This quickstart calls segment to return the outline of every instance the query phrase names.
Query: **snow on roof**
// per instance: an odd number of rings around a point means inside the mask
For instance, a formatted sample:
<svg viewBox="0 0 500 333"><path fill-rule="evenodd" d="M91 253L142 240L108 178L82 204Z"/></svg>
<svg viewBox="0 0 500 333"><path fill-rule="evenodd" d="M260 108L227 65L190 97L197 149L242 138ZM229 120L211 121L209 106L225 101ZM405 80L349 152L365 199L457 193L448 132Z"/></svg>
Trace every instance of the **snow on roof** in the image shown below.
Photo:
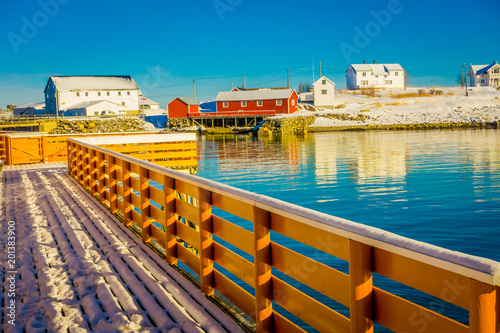
<svg viewBox="0 0 500 333"><path fill-rule="evenodd" d="M265 100L288 99L291 95L294 89L260 89L258 90L234 91L224 92L220 92L215 100L218 101L244 101Z"/></svg>
<svg viewBox="0 0 500 333"><path fill-rule="evenodd" d="M366 71L373 72L374 75L384 75L388 73L390 71L402 71L405 69L398 63L395 63L391 64L351 64L351 66L356 72L361 71Z"/></svg>
<svg viewBox="0 0 500 333"><path fill-rule="evenodd" d="M324 76L323 76L318 80L313 84L313 85L319 82L319 81L326 80L332 84L335 85L335 83L326 77Z"/></svg>
<svg viewBox="0 0 500 333"><path fill-rule="evenodd" d="M125 106L122 105L117 103L106 100L97 100L95 101L89 101L81 102L70 106L66 109L80 109L85 108L102 103L109 103L114 104L118 106L123 107L125 110Z"/></svg>
<svg viewBox="0 0 500 333"><path fill-rule="evenodd" d="M49 83L51 79L59 91L84 90L138 90L139 88L133 79L130 75L126 75L122 76L49 76Z"/></svg>
<svg viewBox="0 0 500 333"><path fill-rule="evenodd" d="M45 102L36 102L34 103L30 103L20 106L15 107L14 110L21 109L25 109L32 108L40 110L45 108Z"/></svg>
<svg viewBox="0 0 500 333"><path fill-rule="evenodd" d="M147 99L145 100L144 101L144 105L159 105L159 103L154 101L150 99L145 97ZM140 102L142 102L141 100Z"/></svg>
<svg viewBox="0 0 500 333"><path fill-rule="evenodd" d="M471 65L471 67L473 74L486 74L487 71L496 65L498 64L494 63L493 64L481 65Z"/></svg>
<svg viewBox="0 0 500 333"><path fill-rule="evenodd" d="M179 97L175 98L178 99L184 103L184 104L189 105L198 105L194 99L187 97Z"/></svg>

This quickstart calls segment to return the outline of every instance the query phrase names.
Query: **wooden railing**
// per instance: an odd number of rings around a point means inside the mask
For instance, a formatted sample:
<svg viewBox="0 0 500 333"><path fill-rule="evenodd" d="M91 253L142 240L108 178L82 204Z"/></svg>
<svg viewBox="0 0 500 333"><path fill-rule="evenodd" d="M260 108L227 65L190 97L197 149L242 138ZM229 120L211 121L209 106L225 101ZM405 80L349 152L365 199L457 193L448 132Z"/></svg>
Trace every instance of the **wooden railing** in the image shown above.
<svg viewBox="0 0 500 333"><path fill-rule="evenodd" d="M254 320L257 332L303 332L311 327L322 332L373 332L375 322L395 332L482 332L496 333L500 331L500 263L431 246L379 230L194 176L184 174L86 143L79 139L70 139L68 147L68 173L109 208L112 213L123 219L125 225L137 231L146 244L163 247L167 264L177 265L181 262L198 275L202 292L211 297L218 291ZM432 300L422 306L388 291L376 283L382 275L394 284L402 284L425 293ZM461 308L465 315L459 322L445 315L444 309L454 305ZM334 268L334 264L324 264L330 258L349 264L347 272ZM297 240L303 247L320 250L300 253L291 246ZM311 297L312 292L320 293L321 297Z"/></svg>
<svg viewBox="0 0 500 333"><path fill-rule="evenodd" d="M125 141L124 136L130 136L155 134L168 135L164 132L141 132L85 134L51 135L42 133L0 133L0 160L4 160L5 164L10 165L66 161L67 159L67 139L78 137L101 137L118 136L121 138L115 143L122 146ZM190 152L181 153L191 160L191 166L195 166L196 147L194 142L195 138L190 138L189 141L192 141L191 146L183 146L184 150L188 149ZM156 152L169 150L177 150L171 144L169 148L166 144L162 146L158 145L147 145L151 148L151 152ZM127 148L117 148L119 150L130 153L134 152L140 152L141 148L139 147L134 148L135 143L129 143ZM133 157L143 157L140 159L147 159L152 156L148 156L141 154L137 154ZM159 162L163 161L161 157L151 158L151 160ZM171 166L171 165L158 163L165 166ZM136 140L131 141L136 143ZM172 155L171 151L168 153Z"/></svg>

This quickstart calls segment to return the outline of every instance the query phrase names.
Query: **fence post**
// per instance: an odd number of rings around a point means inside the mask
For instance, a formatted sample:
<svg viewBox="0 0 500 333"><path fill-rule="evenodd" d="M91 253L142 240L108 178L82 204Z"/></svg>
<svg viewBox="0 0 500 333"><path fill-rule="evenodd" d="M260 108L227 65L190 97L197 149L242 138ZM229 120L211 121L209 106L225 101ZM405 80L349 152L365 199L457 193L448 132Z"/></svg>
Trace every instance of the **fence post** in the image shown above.
<svg viewBox="0 0 500 333"><path fill-rule="evenodd" d="M80 184L83 184L83 174L82 176L83 170L83 157L82 159L83 153L83 146L79 145L77 145L77 179Z"/></svg>
<svg viewBox="0 0 500 333"><path fill-rule="evenodd" d="M5 139L5 144L6 158L6 162L5 160L6 165L12 165L12 145L10 136L6 136Z"/></svg>
<svg viewBox="0 0 500 333"><path fill-rule="evenodd" d="M271 332L273 328L273 320L272 315L273 311L272 304L272 291L271 250L270 227L270 216L269 212L255 206L253 207L254 243L255 255L254 259L255 269L255 310L256 332Z"/></svg>
<svg viewBox="0 0 500 333"><path fill-rule="evenodd" d="M150 208L150 204L149 177L149 169L142 167L140 167L140 190L141 208L140 206L141 214L141 222L142 240L146 243L151 242L151 231Z"/></svg>
<svg viewBox="0 0 500 333"><path fill-rule="evenodd" d="M497 293L498 291L496 287L473 279L471 279L471 299L469 313L469 328L471 333L496 333L497 319L497 312L500 307L497 303L498 298Z"/></svg>
<svg viewBox="0 0 500 333"><path fill-rule="evenodd" d="M104 204L106 200L106 196L105 191L106 193L105 184L105 158L104 153L100 152L97 152L98 160L97 159L98 167L98 182L99 182L98 186L99 200L101 204Z"/></svg>
<svg viewBox="0 0 500 333"><path fill-rule="evenodd" d="M214 287L213 274L214 270L213 259L212 211L211 202L211 192L202 188L198 188L198 195L200 222L199 228L200 240L200 247L199 251L200 263L200 274L201 290L208 296L212 296L214 293Z"/></svg>
<svg viewBox="0 0 500 333"><path fill-rule="evenodd" d="M47 140L45 136L41 136L43 137L40 137L41 143L41 152L40 156L42 157L42 161L40 162L44 163L48 160L49 156L48 157L47 144Z"/></svg>
<svg viewBox="0 0 500 333"><path fill-rule="evenodd" d="M113 156L109 156L108 154L108 165L109 171L108 169L109 189L109 197L110 211L112 214L116 214L117 210L117 173L116 158Z"/></svg>
<svg viewBox="0 0 500 333"><path fill-rule="evenodd" d="M175 200L176 196L175 185L175 179L164 175L163 188L165 201L163 205L164 206L165 224L165 239L166 259L169 264L176 265L177 263L177 246L176 231Z"/></svg>
<svg viewBox="0 0 500 333"><path fill-rule="evenodd" d="M83 181L84 179L83 187L87 190L90 186L90 179L89 179L91 167L90 160L89 148L85 146L84 148L83 146L83 165L84 163L83 172Z"/></svg>
<svg viewBox="0 0 500 333"><path fill-rule="evenodd" d="M125 161L126 160L121 160L122 174L123 180L122 178L123 196L123 208L124 222L125 226L130 226L132 223L132 214L131 195L132 193L131 184L130 163Z"/></svg>
<svg viewBox="0 0 500 333"><path fill-rule="evenodd" d="M94 196L98 193L97 188L97 176L98 172L97 167L97 157L95 149L91 149L90 154L90 179L89 183L90 187L90 192L92 196Z"/></svg>
<svg viewBox="0 0 500 333"><path fill-rule="evenodd" d="M373 332L373 292L372 269L373 264L372 259L372 247L353 240L349 241L350 247L349 270L351 285L350 320L352 333L367 332Z"/></svg>

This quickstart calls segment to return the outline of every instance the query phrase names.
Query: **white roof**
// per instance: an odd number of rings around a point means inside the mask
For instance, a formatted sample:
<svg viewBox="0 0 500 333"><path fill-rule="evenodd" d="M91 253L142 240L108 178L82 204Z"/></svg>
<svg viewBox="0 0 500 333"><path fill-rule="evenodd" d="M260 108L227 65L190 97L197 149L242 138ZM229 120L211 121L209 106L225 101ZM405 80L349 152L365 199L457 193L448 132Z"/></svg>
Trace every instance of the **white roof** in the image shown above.
<svg viewBox="0 0 500 333"><path fill-rule="evenodd" d="M335 85L335 83L326 77L324 76L323 76L318 80L313 84L313 85L325 79L332 84Z"/></svg>
<svg viewBox="0 0 500 333"><path fill-rule="evenodd" d="M15 107L14 110L20 109L23 110L30 108L34 108L35 109L40 110L45 108L45 102L36 102L34 103L30 103L20 106Z"/></svg>
<svg viewBox="0 0 500 333"><path fill-rule="evenodd" d="M260 89L258 90L246 90L238 91L220 92L215 100L216 101L246 101L265 100L288 99L291 95L294 89Z"/></svg>
<svg viewBox="0 0 500 333"><path fill-rule="evenodd" d="M302 102L309 101L314 101L314 94L311 92L304 92L299 94L299 97Z"/></svg>
<svg viewBox="0 0 500 333"><path fill-rule="evenodd" d="M363 71L373 72L374 75L381 75L388 74L389 71L403 71L404 69L400 64L394 63L396 64L351 64L351 66L356 72Z"/></svg>
<svg viewBox="0 0 500 333"><path fill-rule="evenodd" d="M116 105L124 108L125 109L126 107L120 104L106 100L97 100L95 101L88 101L82 102L72 105L67 108L67 110L76 109L84 109L88 107L102 103L108 103Z"/></svg>
<svg viewBox="0 0 500 333"><path fill-rule="evenodd" d="M139 89L132 77L128 75L128 76L49 76L49 82L52 80L59 91L86 90L137 90Z"/></svg>
<svg viewBox="0 0 500 333"><path fill-rule="evenodd" d="M144 102L144 105L159 105L161 104L150 99L145 97L147 99L143 101L142 100L140 100L140 103L142 106L142 102Z"/></svg>

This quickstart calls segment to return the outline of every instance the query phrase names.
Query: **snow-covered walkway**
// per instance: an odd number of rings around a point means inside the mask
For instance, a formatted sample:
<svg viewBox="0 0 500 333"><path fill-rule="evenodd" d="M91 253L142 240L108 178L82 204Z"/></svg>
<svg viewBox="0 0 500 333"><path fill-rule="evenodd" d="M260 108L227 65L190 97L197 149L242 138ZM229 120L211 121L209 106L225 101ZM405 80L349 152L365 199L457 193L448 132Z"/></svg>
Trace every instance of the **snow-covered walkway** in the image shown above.
<svg viewBox="0 0 500 333"><path fill-rule="evenodd" d="M180 274L166 263L125 228L102 206L67 176L66 163L50 163L33 165L5 167L1 172L0 195L0 259L0 276L2 283L0 298L2 328L8 332L116 332L241 332L240 327ZM8 298L7 268L7 221L15 221L16 231L16 327L9 324L5 305Z"/></svg>

